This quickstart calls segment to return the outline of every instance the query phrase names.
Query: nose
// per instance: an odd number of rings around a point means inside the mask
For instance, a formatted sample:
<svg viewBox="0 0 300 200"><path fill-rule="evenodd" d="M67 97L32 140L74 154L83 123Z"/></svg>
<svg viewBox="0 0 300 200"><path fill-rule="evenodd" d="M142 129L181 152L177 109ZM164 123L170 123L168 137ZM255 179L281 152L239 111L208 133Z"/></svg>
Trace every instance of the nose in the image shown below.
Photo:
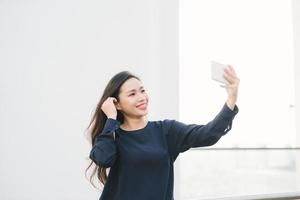
<svg viewBox="0 0 300 200"><path fill-rule="evenodd" d="M145 104L148 100L148 98L146 94L140 94L139 97L138 101L141 102L145 102Z"/></svg>

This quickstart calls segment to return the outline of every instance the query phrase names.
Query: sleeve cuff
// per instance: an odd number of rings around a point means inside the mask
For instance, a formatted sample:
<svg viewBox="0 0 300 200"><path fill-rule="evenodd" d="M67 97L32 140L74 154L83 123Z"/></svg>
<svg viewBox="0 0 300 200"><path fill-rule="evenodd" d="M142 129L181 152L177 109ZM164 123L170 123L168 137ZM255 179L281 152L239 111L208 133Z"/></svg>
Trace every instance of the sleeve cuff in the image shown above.
<svg viewBox="0 0 300 200"><path fill-rule="evenodd" d="M221 114L222 112L222 117L227 119L228 118L233 118L239 111L239 109L237 105L235 105L233 110L230 109L226 103L226 101L222 109Z"/></svg>
<svg viewBox="0 0 300 200"><path fill-rule="evenodd" d="M115 119L109 118L107 119L101 134L106 134L110 133L118 128L119 128L120 124L120 122Z"/></svg>

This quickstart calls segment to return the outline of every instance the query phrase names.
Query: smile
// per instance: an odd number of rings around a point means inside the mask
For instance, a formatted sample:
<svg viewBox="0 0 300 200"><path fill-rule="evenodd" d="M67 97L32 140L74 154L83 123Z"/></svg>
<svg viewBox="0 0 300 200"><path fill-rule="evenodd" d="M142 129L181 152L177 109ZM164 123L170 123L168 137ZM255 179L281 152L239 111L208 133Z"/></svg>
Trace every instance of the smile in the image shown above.
<svg viewBox="0 0 300 200"><path fill-rule="evenodd" d="M142 104L138 106L136 106L137 108L142 109L144 109L142 110L146 109L147 105L145 102L144 104Z"/></svg>

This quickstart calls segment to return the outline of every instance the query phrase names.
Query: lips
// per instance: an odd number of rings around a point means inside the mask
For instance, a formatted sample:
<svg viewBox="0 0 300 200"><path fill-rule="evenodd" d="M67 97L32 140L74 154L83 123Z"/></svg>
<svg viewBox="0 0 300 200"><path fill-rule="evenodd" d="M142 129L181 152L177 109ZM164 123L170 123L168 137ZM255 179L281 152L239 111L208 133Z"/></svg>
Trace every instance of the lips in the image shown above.
<svg viewBox="0 0 300 200"><path fill-rule="evenodd" d="M143 103L136 106L138 108L145 108L146 107L146 103Z"/></svg>

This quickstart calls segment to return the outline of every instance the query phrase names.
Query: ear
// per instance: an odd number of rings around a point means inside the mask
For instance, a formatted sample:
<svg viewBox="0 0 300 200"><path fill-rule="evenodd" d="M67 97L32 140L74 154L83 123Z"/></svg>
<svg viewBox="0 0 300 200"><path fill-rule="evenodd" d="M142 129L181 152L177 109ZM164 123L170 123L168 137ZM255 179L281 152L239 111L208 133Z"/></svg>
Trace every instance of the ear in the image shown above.
<svg viewBox="0 0 300 200"><path fill-rule="evenodd" d="M121 110L121 106L120 106L119 102L115 102L115 106L117 110Z"/></svg>

